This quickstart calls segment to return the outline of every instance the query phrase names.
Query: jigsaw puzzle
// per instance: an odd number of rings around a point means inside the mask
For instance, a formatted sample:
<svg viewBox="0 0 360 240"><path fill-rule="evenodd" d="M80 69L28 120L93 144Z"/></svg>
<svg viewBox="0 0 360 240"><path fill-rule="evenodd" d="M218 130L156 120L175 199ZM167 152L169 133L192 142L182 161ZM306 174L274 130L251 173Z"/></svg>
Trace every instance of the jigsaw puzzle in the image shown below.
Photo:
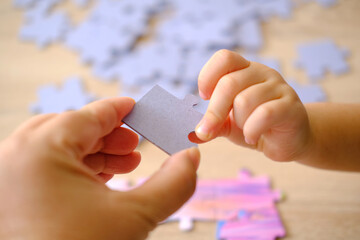
<svg viewBox="0 0 360 240"><path fill-rule="evenodd" d="M70 22L66 14L61 12L57 12L49 15L37 15L36 17L32 17L30 20L25 23L20 32L20 38L25 41L31 41L36 43L38 47L42 48L54 42L61 40L65 35L70 25Z"/></svg>
<svg viewBox="0 0 360 240"><path fill-rule="evenodd" d="M256 51L260 50L263 46L263 38L261 29L261 25L260 21L256 18L250 18L241 23L237 33L238 43L240 46L248 51Z"/></svg>
<svg viewBox="0 0 360 240"><path fill-rule="evenodd" d="M202 118L203 115L192 108L199 101L195 96L189 95L183 100L178 99L157 85L136 103L133 109L123 120L124 123L148 140L170 155L184 149L196 146L196 144L191 142L188 137L191 132L193 132L196 126Z"/></svg>
<svg viewBox="0 0 360 240"><path fill-rule="evenodd" d="M235 218L225 221L219 221L217 225L217 233L216 235L218 240L235 240L244 239L260 240L265 239L270 240L274 240L280 237L285 237L285 230L278 213L276 208L270 207L261 207L261 208L249 210L240 210L238 214Z"/></svg>
<svg viewBox="0 0 360 240"><path fill-rule="evenodd" d="M337 46L331 39L326 39L313 42L305 43L298 46L298 59L295 63L296 67L301 68L305 70L308 76L313 82L318 80L324 77L325 73L328 71L338 75L345 73L349 70L348 64L345 60L349 53L346 49L342 49Z"/></svg>
<svg viewBox="0 0 360 240"><path fill-rule="evenodd" d="M31 105L29 110L34 113L39 113L43 114L50 113L60 113L69 110L75 110L79 109L90 102L95 100L94 95L86 93L84 91L81 79L75 77L65 80L63 88L59 88L52 84L39 88L38 93L38 102Z"/></svg>
<svg viewBox="0 0 360 240"><path fill-rule="evenodd" d="M193 227L193 221L218 221L217 239L233 240L240 239L246 239L246 235L252 239L265 239L274 240L278 237L285 237L285 229L276 208L275 202L279 201L281 197L280 191L271 190L270 180L267 176L252 177L249 171L245 170L241 170L236 179L216 179L210 180L198 179L197 186L194 194L187 203L164 222L179 221L179 228L183 231L190 231ZM119 179L112 179L107 184L109 188L116 190L125 191L137 186L146 180L143 179L134 186L130 187L127 181Z"/></svg>
<svg viewBox="0 0 360 240"><path fill-rule="evenodd" d="M274 69L280 73L282 72L279 60L273 58L261 57L255 54L252 54L246 53L242 55L247 59L247 60L260 63L265 65L269 67Z"/></svg>
<svg viewBox="0 0 360 240"><path fill-rule="evenodd" d="M91 0L73 0L73 1L76 5L80 7L84 7L88 5L89 4Z"/></svg>
<svg viewBox="0 0 360 240"><path fill-rule="evenodd" d="M296 92L303 103L319 102L327 100L326 99L326 95L324 91L320 85L316 84L312 84L302 85L292 80L287 82Z"/></svg>
<svg viewBox="0 0 360 240"><path fill-rule="evenodd" d="M111 0L101 0L95 1L88 15L83 22L72 27L67 16L57 10L48 11L56 4L64 0L14 0L14 5L26 10L26 21L20 35L23 40L36 42L38 46L42 47L65 38L65 46L77 51L83 63L91 65L94 74L104 81L119 80L126 89L168 81L168 85L186 85L193 93L196 89L197 76L202 66L217 49L241 47L248 52L258 51L263 47L261 24L274 16L289 18L295 6L291 0L229 0L224 2L213 0L208 1L194 0L191 5L185 1L175 0L168 0L142 1L140 5L139 1L123 0L119 1ZM137 45L138 39L146 35L149 30L149 20L156 14L165 12L170 10L172 12L167 18L159 22L154 29L153 38L145 44ZM82 6L89 4L89 0L72 0L75 4ZM278 70L277 63L270 60L265 64ZM336 2L328 0L318 0L322 2ZM259 57L255 60L261 61ZM138 70L141 65L141 71Z"/></svg>
<svg viewBox="0 0 360 240"><path fill-rule="evenodd" d="M281 195L280 192L271 190L269 178L265 177L260 177L252 178L250 173L244 169L239 174L237 179L207 180L202 180L198 181L197 188L192 198L180 209L170 217L167 221L173 221L178 220L180 223L185 220L185 225L193 228L191 222L195 220L205 221L212 220L228 220L236 218L240 210L252 210L262 208L275 208L275 202L279 200Z"/></svg>
<svg viewBox="0 0 360 240"><path fill-rule="evenodd" d="M324 7L331 7L335 5L338 1L336 0L297 0L297 3L301 3L316 2L323 6Z"/></svg>

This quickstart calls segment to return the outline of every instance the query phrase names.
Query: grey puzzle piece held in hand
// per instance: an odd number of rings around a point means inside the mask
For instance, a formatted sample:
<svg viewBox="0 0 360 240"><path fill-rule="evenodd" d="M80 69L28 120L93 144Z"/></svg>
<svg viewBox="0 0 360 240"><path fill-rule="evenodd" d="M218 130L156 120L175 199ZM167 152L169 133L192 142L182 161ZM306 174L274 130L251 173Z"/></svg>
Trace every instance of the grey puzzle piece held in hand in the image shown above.
<svg viewBox="0 0 360 240"><path fill-rule="evenodd" d="M159 86L156 85L136 103L131 113L126 116L123 120L124 123L148 140L170 155L187 148L198 146L189 140L188 135L193 132L196 126L202 118L204 116L192 107L196 105L199 99L192 95L186 96L184 100L181 100L172 95Z"/></svg>

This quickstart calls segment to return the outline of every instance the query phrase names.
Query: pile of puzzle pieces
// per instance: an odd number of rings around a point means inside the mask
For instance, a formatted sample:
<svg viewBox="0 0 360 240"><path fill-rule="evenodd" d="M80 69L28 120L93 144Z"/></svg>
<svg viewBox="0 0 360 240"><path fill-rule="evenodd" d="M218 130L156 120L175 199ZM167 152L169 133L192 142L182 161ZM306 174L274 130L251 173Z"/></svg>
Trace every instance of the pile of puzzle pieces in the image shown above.
<svg viewBox="0 0 360 240"><path fill-rule="evenodd" d="M249 171L245 170L241 170L236 179L198 180L196 190L191 199L180 209L164 222L179 221L180 230L187 231L193 229L193 221L218 221L217 238L223 240L250 239L254 240L259 239L274 239L285 236L285 230L276 208L276 202L280 200L281 196L281 192L272 190L269 178L265 176L256 177L252 177ZM130 188L126 181L118 179L113 179L107 183L111 189L124 191Z"/></svg>
<svg viewBox="0 0 360 240"><path fill-rule="evenodd" d="M147 0L143 1L123 0L69 0L78 8L86 7L91 8L84 21L74 24L67 12L58 9L56 5L61 5L66 0L14 0L14 6L25 10L25 22L19 33L21 39L35 43L41 48L54 43L62 44L78 53L80 60L91 67L95 76L101 81L121 81L121 91L118 95L126 95L138 99L149 89L156 84L169 87L174 95L181 94L185 91L195 92L197 88L197 77L201 68L214 52L220 48L239 49L251 60L263 63L281 72L280 62L275 59L264 59L257 54L264 44L262 33L262 23L276 17L287 19L291 17L294 9L311 0L229 0L225 1L211 0L194 0L190 2L179 0ZM340 75L349 69L345 59L348 53L337 46L332 40L324 39L298 45L298 57L295 66L306 71L310 80L310 84L300 85L295 82L293 86L304 102L321 101L325 100L326 96L320 85L315 82L323 77L326 70ZM74 102L67 101L68 105L60 109L55 106L61 99L48 98L46 105L54 105L54 111L76 109L80 103L76 100L87 98L74 96ZM328 7L335 4L337 0L317 0L321 5ZM159 15L164 17L159 18L154 25L148 23ZM143 42L138 40L148 36L151 31L150 40ZM37 105L41 106L45 100L41 96ZM54 84L43 87L55 88ZM60 91L70 91L67 87ZM83 95L89 95L84 90ZM66 92L63 96L70 96Z"/></svg>

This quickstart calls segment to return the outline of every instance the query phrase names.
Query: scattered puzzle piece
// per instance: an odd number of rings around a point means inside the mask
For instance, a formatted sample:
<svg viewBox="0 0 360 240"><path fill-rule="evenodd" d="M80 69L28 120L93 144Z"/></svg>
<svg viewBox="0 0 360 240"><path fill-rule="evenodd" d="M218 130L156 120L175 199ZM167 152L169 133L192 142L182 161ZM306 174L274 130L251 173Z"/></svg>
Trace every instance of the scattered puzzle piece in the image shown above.
<svg viewBox="0 0 360 240"><path fill-rule="evenodd" d="M343 74L349 70L349 67L345 59L349 54L347 50L338 48L333 41L328 39L302 44L298 46L298 59L295 65L299 68L305 69L308 76L313 82L322 78L323 78L326 71L329 71L337 75Z"/></svg>
<svg viewBox="0 0 360 240"><path fill-rule="evenodd" d="M236 218L240 210L252 211L253 210L263 208L275 208L275 203L273 202L280 200L280 192L271 190L269 177L260 177L252 178L248 171L242 170L237 179L205 180L198 181L196 190L192 198L181 208L166 221L172 221L179 220L181 225L183 220L186 221L186 226L193 227L188 221L201 220L199 221L218 220L230 220Z"/></svg>
<svg viewBox="0 0 360 240"><path fill-rule="evenodd" d="M337 2L337 0L316 0L317 2L321 4L321 5L325 7L329 7L334 6Z"/></svg>
<svg viewBox="0 0 360 240"><path fill-rule="evenodd" d="M73 1L76 5L80 7L84 7L88 5L91 0L73 0Z"/></svg>
<svg viewBox="0 0 360 240"><path fill-rule="evenodd" d="M263 39L260 22L258 19L254 18L249 18L241 23L237 33L238 37L239 45L244 48L248 51L256 51L260 50L263 46Z"/></svg>
<svg viewBox="0 0 360 240"><path fill-rule="evenodd" d="M34 5L37 0L13 0L13 3L15 7L24 8L28 8Z"/></svg>
<svg viewBox="0 0 360 240"><path fill-rule="evenodd" d="M123 52L128 50L132 45L135 40L133 36L120 33L107 24L95 23L91 21L85 21L70 32L67 36L65 44L70 48L78 51L83 63L91 63L97 65L104 65L111 61L114 58L115 52Z"/></svg>
<svg viewBox="0 0 360 240"><path fill-rule="evenodd" d="M212 51L201 49L194 49L187 51L184 55L182 67L182 71L179 74L181 80L182 78L182 82L188 84L194 83L197 84L197 79L200 72L202 68L205 64L210 58L212 56L214 52Z"/></svg>
<svg viewBox="0 0 360 240"><path fill-rule="evenodd" d="M50 15L40 15L29 20L22 28L20 32L20 38L25 41L32 41L36 43L41 48L46 46L52 43L60 40L65 34L70 25L70 22L68 16L61 12L57 12Z"/></svg>
<svg viewBox="0 0 360 240"><path fill-rule="evenodd" d="M288 19L291 17L293 10L294 5L292 1L290 0L257 0L254 2L258 5L257 11L261 18L265 20L265 21L269 19L274 16L278 16L282 18Z"/></svg>
<svg viewBox="0 0 360 240"><path fill-rule="evenodd" d="M95 99L93 95L84 92L81 80L78 78L70 78L65 81L64 86L60 89L53 85L49 85L39 88L38 93L38 102L34 104L30 107L30 111L34 113L43 113L41 114L50 113L60 113L69 110L76 110L82 107Z"/></svg>
<svg viewBox="0 0 360 240"><path fill-rule="evenodd" d="M280 73L283 71L281 71L280 62L276 59L270 58L266 58L258 56L254 54L252 54L246 53L242 55L247 59L247 60L260 63L265 65L269 67L274 69Z"/></svg>
<svg viewBox="0 0 360 240"><path fill-rule="evenodd" d="M285 237L285 230L278 213L276 208L269 207L260 208L246 211L247 210L240 210L238 216L233 219L225 221L219 221L217 225L217 240L228 240L249 239L254 239L252 240L260 239L276 240L279 237Z"/></svg>
<svg viewBox="0 0 360 240"><path fill-rule="evenodd" d="M317 2L324 7L330 7L335 5L338 1L336 0L299 0L296 2L301 3L305 3L312 2L316 1Z"/></svg>
<svg viewBox="0 0 360 240"><path fill-rule="evenodd" d="M197 102L195 96L189 95L183 100L178 99L158 86L155 86L139 101L135 105L131 113L124 118L123 122L151 142L170 155L184 149L196 146L196 144L191 142L188 138L188 135L194 130L196 126L202 118L202 114L194 110L193 107Z"/></svg>
<svg viewBox="0 0 360 240"><path fill-rule="evenodd" d="M324 91L320 85L316 84L301 85L297 83L294 81L289 81L288 83L296 92L303 103L319 102L327 100L326 99L326 95Z"/></svg>
<svg viewBox="0 0 360 240"><path fill-rule="evenodd" d="M218 221L217 239L233 240L246 239L247 235L253 239L263 239L274 240L278 237L285 237L285 230L276 208L275 202L280 200L280 192L271 189L269 178L265 176L261 177L252 177L249 171L242 169L236 179L214 179L210 180L198 179L197 186L194 194L188 202L163 223L179 220L179 228L183 231L189 231L193 229L193 220L208 221ZM119 179L112 179L106 185L112 189L122 191L127 191L140 185L146 181L146 179L142 179L133 186L129 186L127 181Z"/></svg>

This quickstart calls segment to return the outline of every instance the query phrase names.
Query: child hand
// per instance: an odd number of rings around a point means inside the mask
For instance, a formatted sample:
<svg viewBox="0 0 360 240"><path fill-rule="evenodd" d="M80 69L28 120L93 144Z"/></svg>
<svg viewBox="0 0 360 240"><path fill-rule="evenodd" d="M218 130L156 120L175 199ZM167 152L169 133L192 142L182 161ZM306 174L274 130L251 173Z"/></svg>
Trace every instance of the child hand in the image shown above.
<svg viewBox="0 0 360 240"><path fill-rule="evenodd" d="M196 136L203 141L208 141L222 135L237 144L258 149L271 159L278 161L288 161L295 160L303 154L311 142L311 134L308 117L305 108L295 92L285 81L278 72L264 65L248 61L236 53L226 50L220 50L208 61L200 72L198 84L200 96L204 99L210 99L209 107L202 120L196 128Z"/></svg>
<svg viewBox="0 0 360 240"><path fill-rule="evenodd" d="M196 184L196 170L199 163L199 152L195 148L183 151L170 157L161 168L141 186L127 192L110 191L103 183L117 173L127 173L136 168L140 161L140 154L134 150L138 143L137 135L131 131L120 127L122 118L131 111L135 101L128 98L113 98L92 103L80 110L58 114L41 115L31 119L0 144L0 194L2 198L0 206L0 239L145 239L149 232L176 210L192 195Z"/></svg>

